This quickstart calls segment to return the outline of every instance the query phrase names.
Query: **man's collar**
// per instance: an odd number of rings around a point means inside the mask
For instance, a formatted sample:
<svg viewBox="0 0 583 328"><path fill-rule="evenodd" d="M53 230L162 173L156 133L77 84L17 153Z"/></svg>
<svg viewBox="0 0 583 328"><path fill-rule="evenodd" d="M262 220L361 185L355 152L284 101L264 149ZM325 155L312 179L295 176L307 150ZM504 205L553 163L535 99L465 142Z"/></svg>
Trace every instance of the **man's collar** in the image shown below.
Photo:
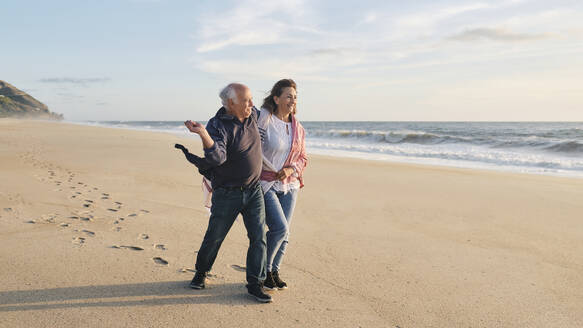
<svg viewBox="0 0 583 328"><path fill-rule="evenodd" d="M224 106L220 108L217 114L217 115L220 119L229 120L236 119L236 117L232 115L227 112L227 108Z"/></svg>

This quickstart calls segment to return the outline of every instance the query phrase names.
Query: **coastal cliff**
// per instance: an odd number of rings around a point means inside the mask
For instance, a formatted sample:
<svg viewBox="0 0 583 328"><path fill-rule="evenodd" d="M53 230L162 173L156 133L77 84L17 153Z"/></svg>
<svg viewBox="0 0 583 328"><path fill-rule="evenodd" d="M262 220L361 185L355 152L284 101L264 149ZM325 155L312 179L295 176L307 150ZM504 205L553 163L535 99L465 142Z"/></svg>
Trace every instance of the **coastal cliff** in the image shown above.
<svg viewBox="0 0 583 328"><path fill-rule="evenodd" d="M63 115L61 114L50 112L47 106L25 92L18 89L12 85L4 81L0 80L0 118L4 117L25 118L37 118L57 120L63 120Z"/></svg>

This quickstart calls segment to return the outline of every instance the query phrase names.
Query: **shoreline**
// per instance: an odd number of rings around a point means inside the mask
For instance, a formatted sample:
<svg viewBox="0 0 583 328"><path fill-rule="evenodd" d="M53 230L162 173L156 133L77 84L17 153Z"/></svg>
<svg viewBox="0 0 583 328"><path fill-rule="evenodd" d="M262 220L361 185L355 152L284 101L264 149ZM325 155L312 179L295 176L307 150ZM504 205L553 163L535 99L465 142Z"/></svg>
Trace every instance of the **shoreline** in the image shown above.
<svg viewBox="0 0 583 328"><path fill-rule="evenodd" d="M550 176L568 178L583 179L583 171L570 171L532 167L512 166L462 160L455 160L439 158L430 158L401 156L342 150L336 150L332 149L324 150L319 149L315 150L308 149L308 155L313 156L322 156L341 159L358 159L366 161L370 161L390 163L401 163L411 165L464 169L533 175ZM163 133L187 139L194 138L198 136L191 136L185 129L182 133L178 131L175 132L161 129L151 129L135 127L117 127L99 123L79 122L66 121L61 123L108 128L137 131ZM159 122L157 121L119 121L122 122ZM536 123L561 123L559 122L533 122ZM496 123L513 123L511 122L493 122ZM482 123L491 123L489 122L479 122ZM522 122L525 123L534 123L532 122ZM576 122L567 122L570 123L578 123Z"/></svg>

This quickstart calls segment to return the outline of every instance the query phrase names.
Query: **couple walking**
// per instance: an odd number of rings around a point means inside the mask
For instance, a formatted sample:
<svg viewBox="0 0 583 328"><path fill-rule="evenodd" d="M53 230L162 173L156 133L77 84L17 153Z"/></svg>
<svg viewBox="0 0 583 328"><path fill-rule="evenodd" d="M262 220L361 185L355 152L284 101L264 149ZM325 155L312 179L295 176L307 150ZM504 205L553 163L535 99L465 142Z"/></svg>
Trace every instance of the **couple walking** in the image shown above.
<svg viewBox="0 0 583 328"><path fill-rule="evenodd" d="M304 129L295 117L297 96L295 82L288 78L277 82L263 102L261 110L255 109L249 87L236 83L229 84L219 94L223 105L206 126L192 121L185 121L186 128L201 137L205 159L190 160L194 156L182 147L189 160L197 165L202 173L212 181L212 204L208 227L196 259L196 273L189 287L196 289L205 288L206 275L211 269L221 245L237 216L241 213L249 240L246 264L247 291L260 302L272 302L271 296L263 290L285 289L288 285L279 277L279 270L288 243L289 229L299 189L303 186L302 174L307 162L305 147Z"/></svg>

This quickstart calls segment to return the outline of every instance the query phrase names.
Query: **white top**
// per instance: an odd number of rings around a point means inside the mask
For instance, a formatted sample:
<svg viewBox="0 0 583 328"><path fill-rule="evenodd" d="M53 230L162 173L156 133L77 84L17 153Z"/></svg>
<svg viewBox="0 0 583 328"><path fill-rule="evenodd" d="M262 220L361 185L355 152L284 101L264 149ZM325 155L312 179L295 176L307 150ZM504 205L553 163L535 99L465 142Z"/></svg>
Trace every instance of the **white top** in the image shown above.
<svg viewBox="0 0 583 328"><path fill-rule="evenodd" d="M264 137L262 141L262 146L264 161L268 161L267 166L278 172L282 169L291 149L293 136L292 123L288 123L281 120L274 115L269 115L269 124L267 124ZM288 184L285 184L278 180L274 182L262 181L261 182L264 193L268 191L271 186L275 191L286 192L291 189L298 189L300 185L298 180L296 180ZM269 114L266 110L264 114Z"/></svg>

